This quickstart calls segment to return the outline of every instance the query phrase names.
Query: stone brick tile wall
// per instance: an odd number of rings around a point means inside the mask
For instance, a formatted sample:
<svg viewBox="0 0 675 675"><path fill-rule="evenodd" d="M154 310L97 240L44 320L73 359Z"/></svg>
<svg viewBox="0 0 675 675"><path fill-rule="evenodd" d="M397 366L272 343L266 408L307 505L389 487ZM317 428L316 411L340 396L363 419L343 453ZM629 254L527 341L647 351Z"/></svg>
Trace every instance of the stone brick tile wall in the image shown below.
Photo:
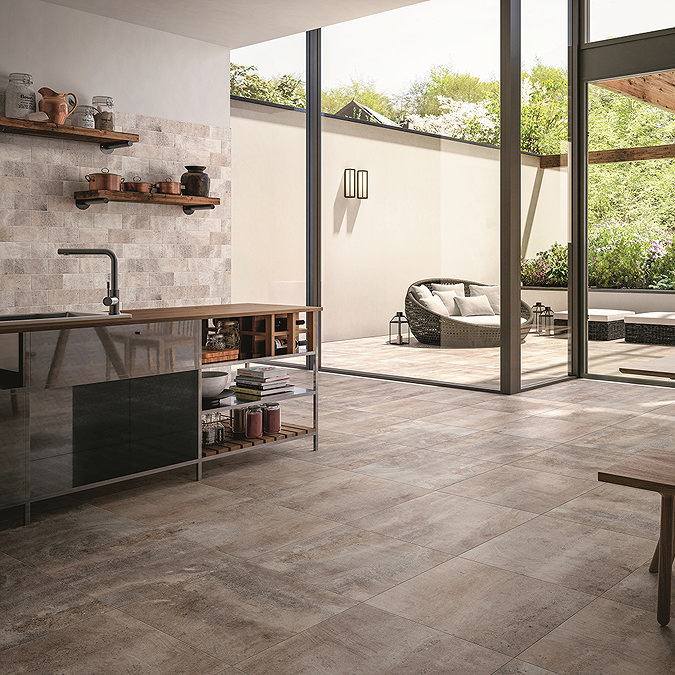
<svg viewBox="0 0 675 675"><path fill-rule="evenodd" d="M140 142L129 148L115 150L110 156L102 153L97 144L0 133L0 313L72 310L106 312L103 302L111 264L107 257L59 256L58 247L110 248L120 260L120 290L122 311L127 309L230 302L231 248L230 191L231 158L229 129L128 114L116 113L116 130L140 134ZM98 172L105 167L129 180L138 175L144 181L179 180L187 165L204 165L211 180L210 195L221 198L221 205L212 211L197 211L191 216L184 215L181 207L125 203L94 204L87 211L76 208L72 193L89 188L84 175Z"/></svg>

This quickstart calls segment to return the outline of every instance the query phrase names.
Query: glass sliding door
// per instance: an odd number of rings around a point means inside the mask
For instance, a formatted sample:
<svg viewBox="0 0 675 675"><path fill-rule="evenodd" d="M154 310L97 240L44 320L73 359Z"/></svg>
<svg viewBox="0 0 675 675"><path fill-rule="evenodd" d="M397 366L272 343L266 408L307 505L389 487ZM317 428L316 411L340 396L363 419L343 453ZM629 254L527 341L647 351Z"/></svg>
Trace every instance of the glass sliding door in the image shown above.
<svg viewBox="0 0 675 675"><path fill-rule="evenodd" d="M499 3L495 0L480 0L471 4L436 0L322 29L323 134L322 333L322 368L447 383L493 390L500 388L499 311ZM368 179L368 193L359 193L359 179Z"/></svg>
<svg viewBox="0 0 675 675"><path fill-rule="evenodd" d="M545 3L534 0L522 0L521 146L523 153L521 163L522 196L521 263L522 301L533 310L533 326L521 346L522 383L525 387L567 376L569 371L568 354L568 254L571 231L569 223L568 146L567 0L550 0Z"/></svg>
<svg viewBox="0 0 675 675"><path fill-rule="evenodd" d="M588 89L588 219L588 373L602 376L620 376L619 367L675 353L675 204L672 196L675 192L675 70L594 82Z"/></svg>

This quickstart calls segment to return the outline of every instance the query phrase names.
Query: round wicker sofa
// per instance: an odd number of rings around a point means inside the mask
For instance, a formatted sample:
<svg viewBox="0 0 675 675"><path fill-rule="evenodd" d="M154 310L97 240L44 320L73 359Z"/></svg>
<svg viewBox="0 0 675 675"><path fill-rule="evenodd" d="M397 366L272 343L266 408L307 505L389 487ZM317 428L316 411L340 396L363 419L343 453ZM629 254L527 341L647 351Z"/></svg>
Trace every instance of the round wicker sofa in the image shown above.
<svg viewBox="0 0 675 675"><path fill-rule="evenodd" d="M420 343L448 347L498 347L500 343L500 327L471 324L451 316L447 317L432 312L422 305L415 297L412 291L412 286L426 285L431 291L431 284L453 284L464 283L465 295L469 297L469 285L487 286L487 284L462 279L440 278L415 281L408 289L405 299L405 312L412 333ZM521 300L521 318L526 319L521 324L521 341L523 343L532 326L533 320L533 314L530 306Z"/></svg>

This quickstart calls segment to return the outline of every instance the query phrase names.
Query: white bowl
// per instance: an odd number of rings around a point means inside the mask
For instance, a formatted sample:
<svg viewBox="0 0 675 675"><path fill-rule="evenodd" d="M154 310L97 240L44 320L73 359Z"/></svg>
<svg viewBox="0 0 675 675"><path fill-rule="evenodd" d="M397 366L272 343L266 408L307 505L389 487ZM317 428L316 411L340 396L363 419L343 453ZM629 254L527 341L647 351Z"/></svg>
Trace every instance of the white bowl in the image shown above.
<svg viewBox="0 0 675 675"><path fill-rule="evenodd" d="M208 371L204 371L202 374L202 398L215 398L227 387L230 375L228 372Z"/></svg>

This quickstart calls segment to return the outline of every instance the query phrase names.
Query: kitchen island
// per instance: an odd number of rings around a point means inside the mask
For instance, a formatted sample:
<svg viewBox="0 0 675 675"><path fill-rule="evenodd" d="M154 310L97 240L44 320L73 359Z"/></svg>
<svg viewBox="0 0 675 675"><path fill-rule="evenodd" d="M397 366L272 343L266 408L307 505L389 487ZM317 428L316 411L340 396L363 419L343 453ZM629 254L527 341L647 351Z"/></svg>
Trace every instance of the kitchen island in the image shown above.
<svg viewBox="0 0 675 675"><path fill-rule="evenodd" d="M23 507L25 523L30 521L30 504L36 501L192 464L199 479L203 462L265 442L278 442L303 434L313 436L316 450L316 359L312 358L313 384L283 398L311 397L313 425L287 425L285 433L245 440L227 433L222 443L203 449L201 441L202 409L201 384L203 369L225 370L283 358L297 367L306 367L305 358L314 356L318 307L245 303L235 304L133 310L123 315L74 316L34 319L0 320L0 503L0 509ZM209 330L216 319L237 320L241 334L240 352L222 361L202 350ZM227 396L208 404L209 410L223 413L253 404Z"/></svg>

